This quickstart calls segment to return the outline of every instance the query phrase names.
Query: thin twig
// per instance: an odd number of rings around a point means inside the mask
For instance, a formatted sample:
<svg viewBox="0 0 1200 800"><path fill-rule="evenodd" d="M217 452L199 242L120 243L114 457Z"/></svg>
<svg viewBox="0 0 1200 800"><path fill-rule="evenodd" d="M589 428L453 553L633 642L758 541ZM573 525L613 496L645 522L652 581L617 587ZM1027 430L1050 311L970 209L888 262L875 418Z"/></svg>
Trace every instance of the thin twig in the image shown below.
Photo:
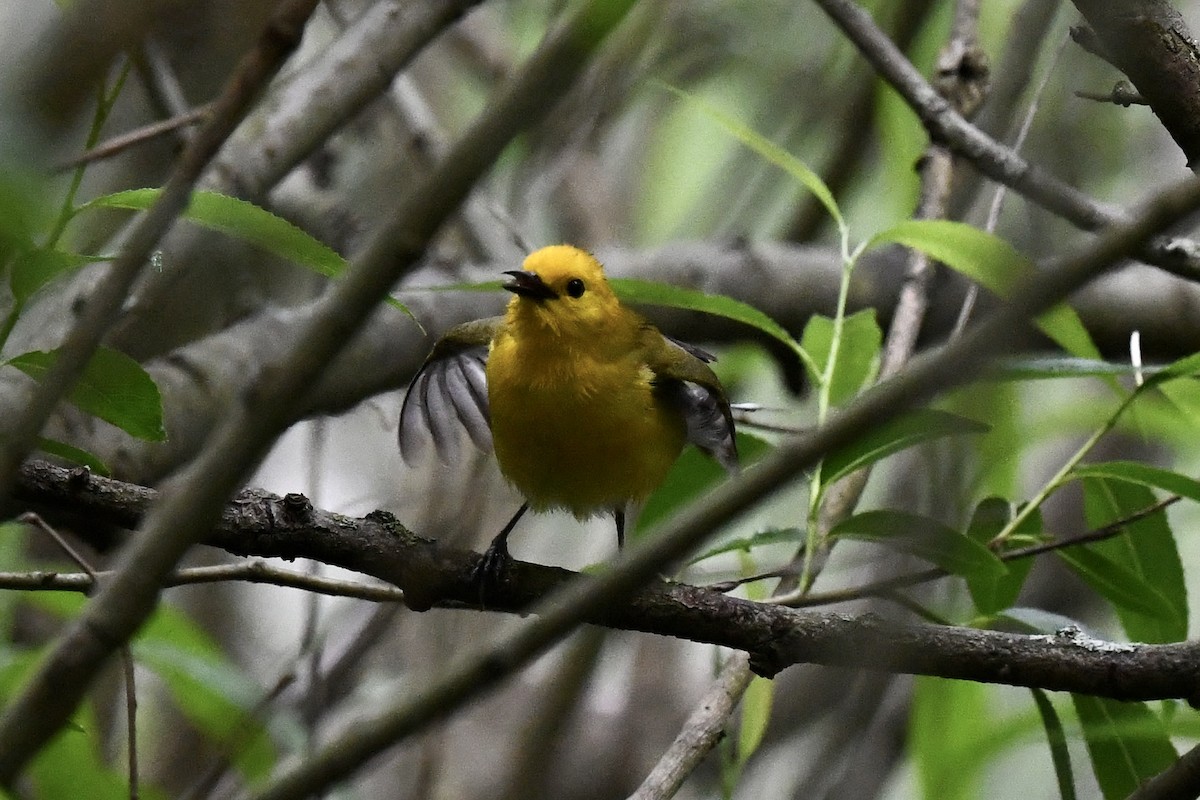
<svg viewBox="0 0 1200 800"><path fill-rule="evenodd" d="M957 114L875 24L869 13L851 0L815 0L875 68L915 112L934 139L944 142L988 177L1005 184L1019 193L1084 230L1098 231L1128 220L1126 214L1110 205L1098 203L1072 187L1034 167L1010 149L998 143ZM1141 245L1135 254L1139 259L1180 277L1193 281L1200 280L1200 243L1159 234Z"/></svg>
<svg viewBox="0 0 1200 800"><path fill-rule="evenodd" d="M273 687L260 698L253 709L243 716L237 728L227 739L222 752L189 790L181 796L179 800L203 800L210 797L220 781L228 771L234 755L241 752L257 732L256 724L261 720L269 708L295 680L295 672L289 670L280 676Z"/></svg>
<svg viewBox="0 0 1200 800"><path fill-rule="evenodd" d="M366 584L360 581L341 580L318 576L281 568L260 560L254 560L231 564L189 568L176 571L165 578L163 586L167 587L224 582L243 582L268 584L331 596L353 598L382 603L402 603L404 598L402 591L392 586ZM92 577L85 573L62 573L46 571L28 571L24 572L0 572L0 590L37 591L66 591L88 593L92 587ZM102 571L95 576L101 581L113 576L116 572Z"/></svg>
<svg viewBox="0 0 1200 800"><path fill-rule="evenodd" d="M127 761L129 794L130 800L139 800L139 779L136 714L137 708L137 698L134 662L129 646L124 644L120 649L125 692L126 706ZM89 592L98 586L100 576L85 557L80 553L53 527L38 514L33 512L26 512L17 517L17 521L34 526L50 536L55 542L84 572L87 579Z"/></svg>
<svg viewBox="0 0 1200 800"><path fill-rule="evenodd" d="M1064 37L1039 81L1012 146L1013 153L1020 152L1030 132L1043 95L1060 57L1066 46L1067 38ZM971 281L949 338L957 338L968 323L978 298L979 284ZM1007 194L1007 186L1001 183L997 187L992 200L984 229L992 234L997 228L1004 200Z"/></svg>
<svg viewBox="0 0 1200 800"><path fill-rule="evenodd" d="M1080 90L1075 91L1074 95L1079 98L1118 105L1128 108L1132 105L1149 105L1148 101L1130 84L1123 80L1117 82L1109 92L1105 93L1092 92Z"/></svg>
<svg viewBox="0 0 1200 800"><path fill-rule="evenodd" d="M800 598L785 598L785 605L795 608L804 608L862 599L869 597L884 595L899 589L906 588L953 575L950 571L939 568L931 568L925 570L887 578L844 590L810 594ZM1180 496L1172 496L1113 522L1081 534L999 553L997 557L1002 561L1007 562L1030 558L1046 553L1103 540L1121 534L1127 526L1159 512L1180 500Z"/></svg>
<svg viewBox="0 0 1200 800"><path fill-rule="evenodd" d="M212 111L213 104L206 104L174 117L149 124L107 140L80 154L60 163L52 169L56 172L63 172L81 165L111 157L131 147L141 144L168 133L206 120Z"/></svg>
<svg viewBox="0 0 1200 800"><path fill-rule="evenodd" d="M629 795L629 800L661 800L674 796L684 782L722 738L729 719L743 696L753 677L745 653L735 653L728 658L719 676L711 685L670 746L633 794Z"/></svg>

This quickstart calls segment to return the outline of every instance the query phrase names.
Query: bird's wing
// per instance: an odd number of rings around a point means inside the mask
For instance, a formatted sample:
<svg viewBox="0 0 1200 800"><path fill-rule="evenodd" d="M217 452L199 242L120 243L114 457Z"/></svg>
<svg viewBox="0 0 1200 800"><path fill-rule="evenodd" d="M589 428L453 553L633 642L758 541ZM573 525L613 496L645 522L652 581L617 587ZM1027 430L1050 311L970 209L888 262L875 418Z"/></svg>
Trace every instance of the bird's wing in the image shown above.
<svg viewBox="0 0 1200 800"><path fill-rule="evenodd" d="M687 440L714 458L731 474L740 470L735 437L735 428L729 404L719 380L706 363L716 358L704 350L652 331L661 339L662 345L649 347L648 365L655 373L655 383L680 410L687 424Z"/></svg>
<svg viewBox="0 0 1200 800"><path fill-rule="evenodd" d="M400 415L398 437L402 459L410 465L417 462L428 441L432 439L439 461L448 462L454 456L461 429L465 429L474 445L485 452L492 449L486 373L488 346L502 318L496 317L465 323L450 330L436 343L428 358L414 377L404 400Z"/></svg>

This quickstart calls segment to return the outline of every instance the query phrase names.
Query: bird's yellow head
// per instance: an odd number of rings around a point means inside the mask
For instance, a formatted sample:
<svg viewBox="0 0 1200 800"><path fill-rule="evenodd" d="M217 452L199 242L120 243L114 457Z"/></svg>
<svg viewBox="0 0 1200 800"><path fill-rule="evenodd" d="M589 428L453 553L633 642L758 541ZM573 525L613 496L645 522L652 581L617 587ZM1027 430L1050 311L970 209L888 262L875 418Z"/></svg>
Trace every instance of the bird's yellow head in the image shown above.
<svg viewBox="0 0 1200 800"><path fill-rule="evenodd" d="M605 276L601 265L591 254L570 245L554 245L537 250L526 258L522 269L506 272L512 279L503 286L515 295L508 304L508 318L511 322L541 326L561 336L602 336L622 319L622 309Z"/></svg>

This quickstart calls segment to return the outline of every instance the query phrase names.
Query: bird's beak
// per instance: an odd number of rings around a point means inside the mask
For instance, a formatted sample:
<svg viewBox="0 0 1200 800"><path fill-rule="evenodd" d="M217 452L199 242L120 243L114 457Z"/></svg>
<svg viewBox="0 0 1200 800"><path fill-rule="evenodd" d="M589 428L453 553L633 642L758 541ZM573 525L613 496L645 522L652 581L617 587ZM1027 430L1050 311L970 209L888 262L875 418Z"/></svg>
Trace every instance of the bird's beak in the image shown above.
<svg viewBox="0 0 1200 800"><path fill-rule="evenodd" d="M503 284L503 288L520 296L536 300L544 300L556 298L557 294L551 287L547 285L537 273L519 270L505 271L506 275L511 276L511 280Z"/></svg>

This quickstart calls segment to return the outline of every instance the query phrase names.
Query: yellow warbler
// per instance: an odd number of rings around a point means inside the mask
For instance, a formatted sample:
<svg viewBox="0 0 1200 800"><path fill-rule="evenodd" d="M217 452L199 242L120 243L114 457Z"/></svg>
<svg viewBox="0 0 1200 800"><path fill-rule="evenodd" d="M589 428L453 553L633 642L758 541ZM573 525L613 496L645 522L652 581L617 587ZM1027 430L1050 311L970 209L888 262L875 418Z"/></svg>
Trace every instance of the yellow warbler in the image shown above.
<svg viewBox="0 0 1200 800"><path fill-rule="evenodd" d="M737 467L734 426L727 399L704 351L668 338L640 316L620 304L595 257L573 246L557 245L534 251L503 287L514 294L504 316L470 322L453 328L438 341L410 386L401 411L398 440L403 458L410 464L430 437L442 461L450 457L461 425L480 449L493 446L501 472L527 499L489 547L477 575L484 581L497 579L508 560L507 537L525 510L567 509L582 520L599 513L614 513L619 547L623 545L626 507L644 501L661 483L687 441L695 444L733 472Z"/></svg>

